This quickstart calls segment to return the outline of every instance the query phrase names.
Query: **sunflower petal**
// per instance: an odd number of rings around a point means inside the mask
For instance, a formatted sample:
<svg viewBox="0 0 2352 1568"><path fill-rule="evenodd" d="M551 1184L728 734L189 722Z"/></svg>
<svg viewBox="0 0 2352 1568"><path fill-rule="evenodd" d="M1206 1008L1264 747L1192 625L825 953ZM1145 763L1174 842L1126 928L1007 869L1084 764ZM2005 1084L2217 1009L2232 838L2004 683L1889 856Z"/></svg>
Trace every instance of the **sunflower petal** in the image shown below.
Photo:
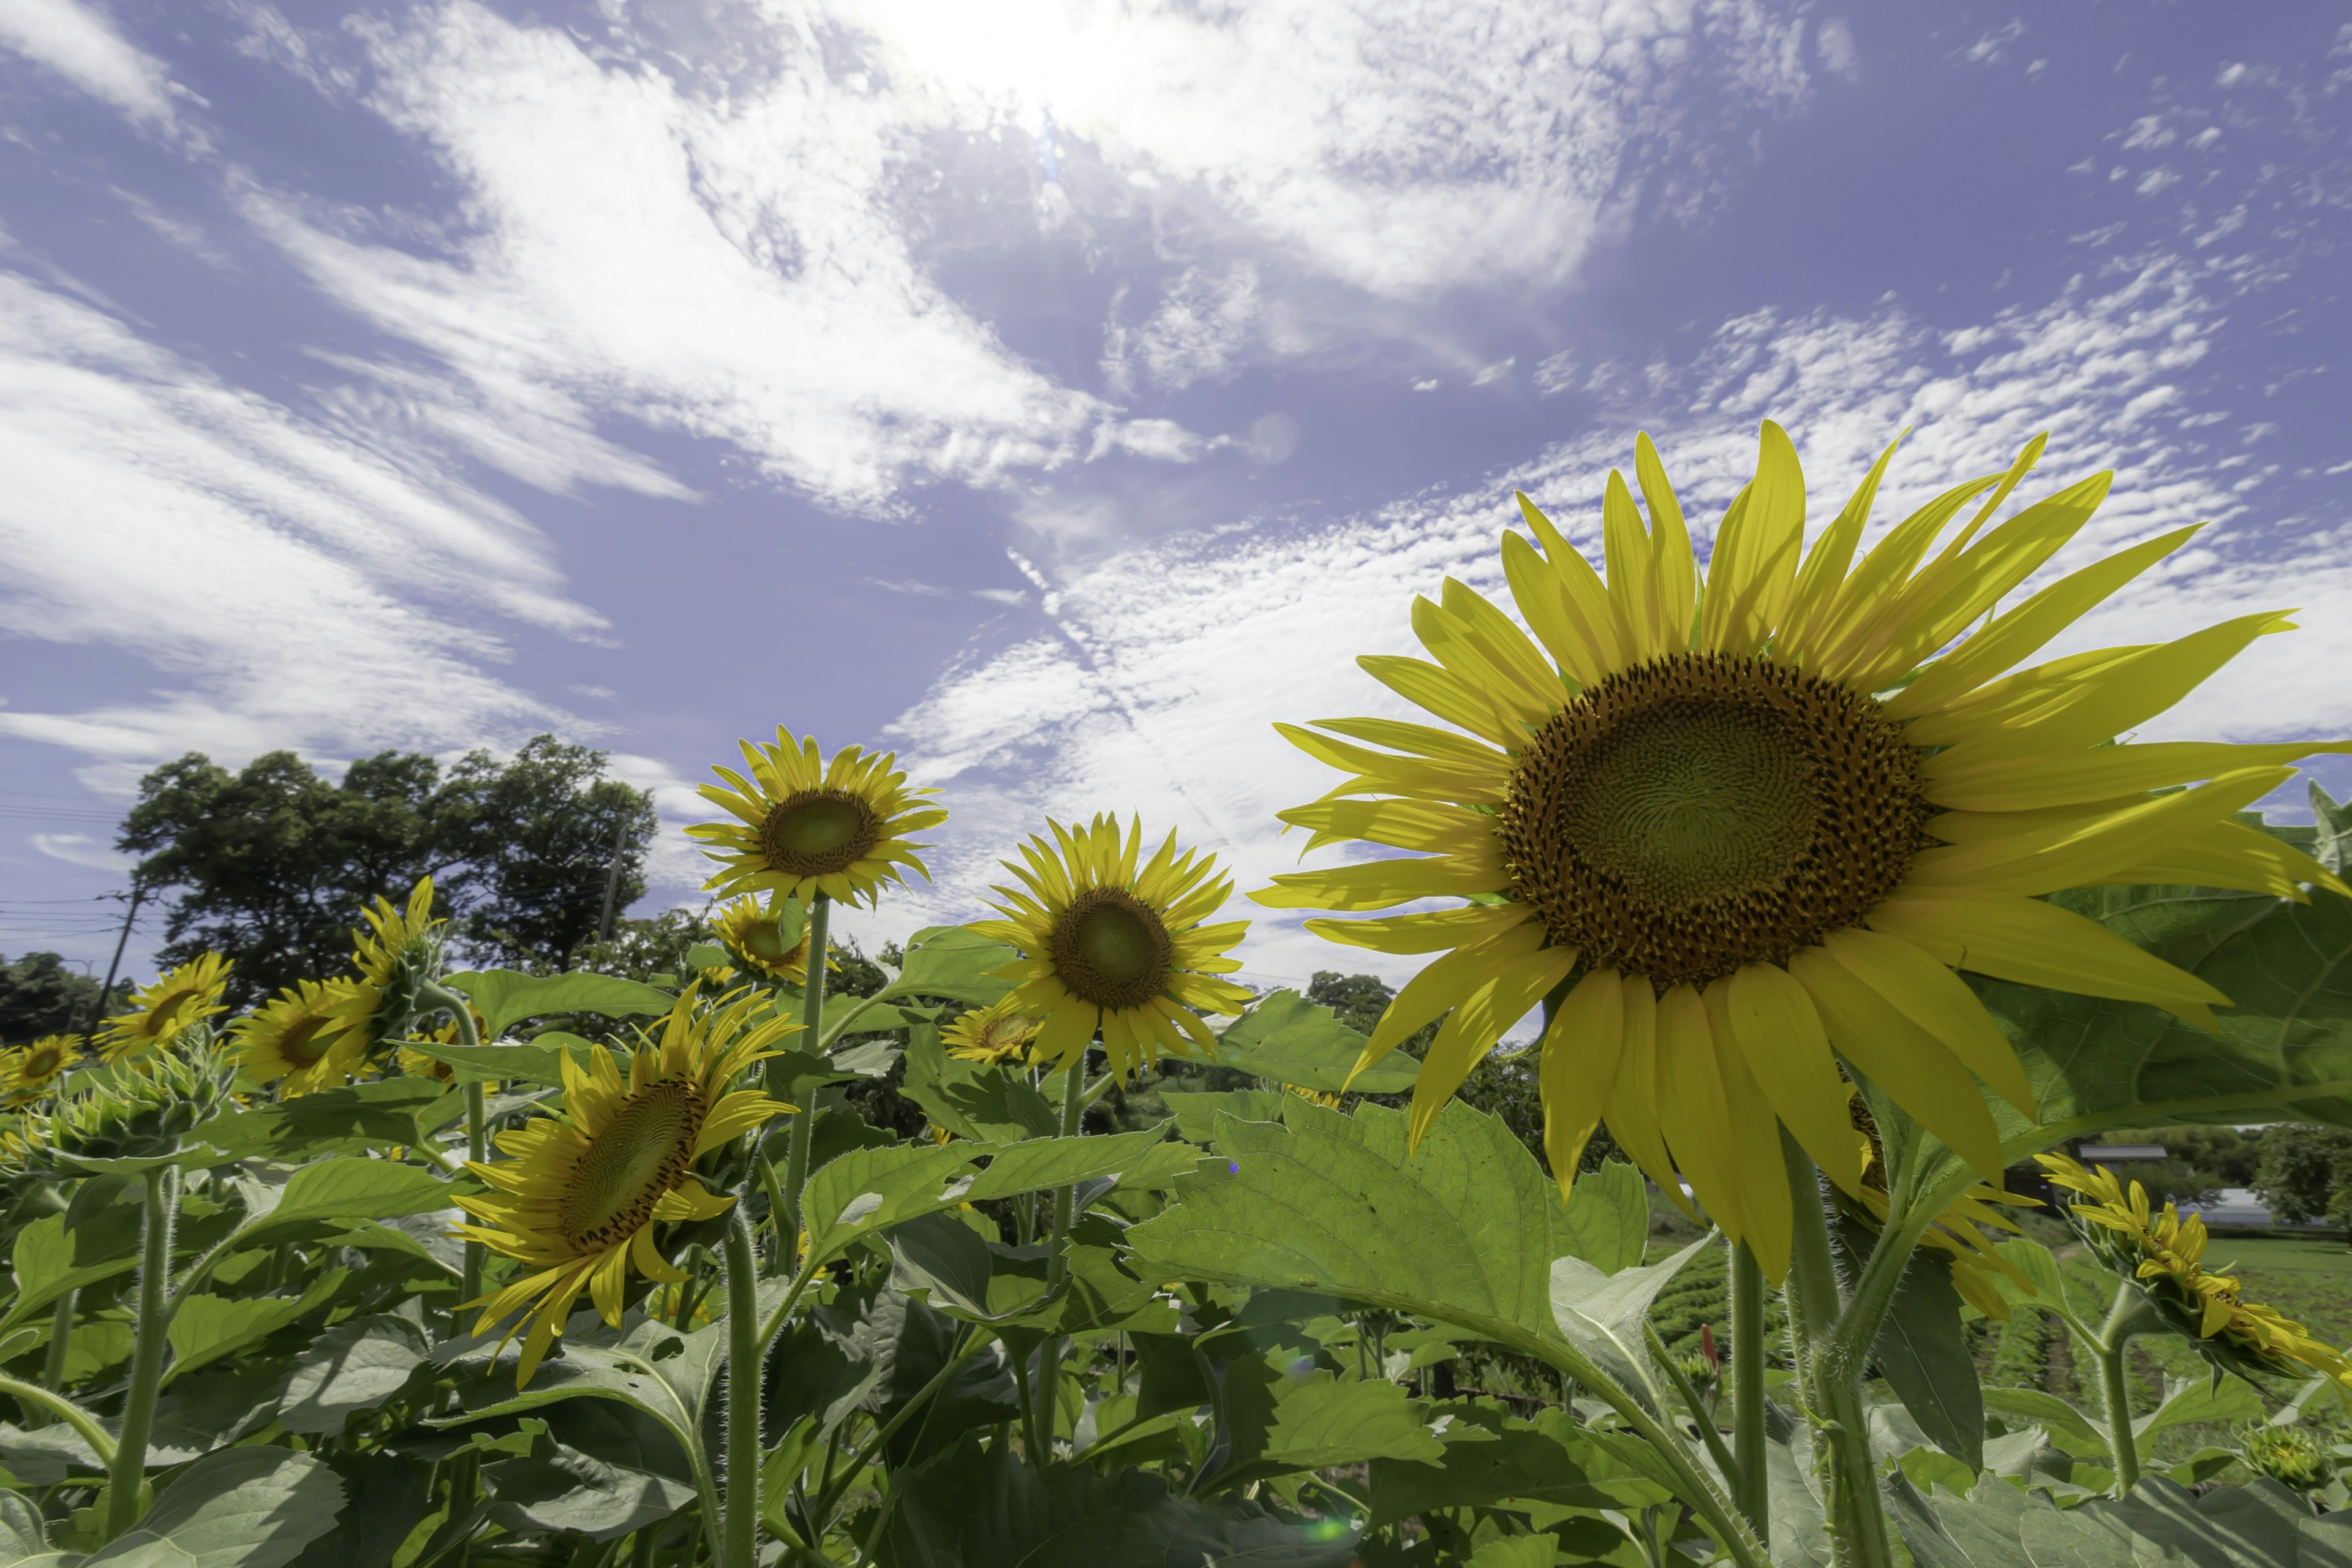
<svg viewBox="0 0 2352 1568"><path fill-rule="evenodd" d="M1539 1047L1538 1087L1544 1115L1545 1153L1565 1200L1571 1190L1582 1153L1613 1091L1624 1046L1624 989L1622 977L1612 970L1589 972L1568 994L1549 1025Z"/></svg>
<svg viewBox="0 0 2352 1568"><path fill-rule="evenodd" d="M1899 895L1879 904L1865 919L1871 927L1916 944L1940 962L1973 973L2067 993L2154 1004L2201 1027L2213 1028L2210 1006L2229 1005L2229 998L2195 976L2156 957L2092 920L2036 899Z"/></svg>

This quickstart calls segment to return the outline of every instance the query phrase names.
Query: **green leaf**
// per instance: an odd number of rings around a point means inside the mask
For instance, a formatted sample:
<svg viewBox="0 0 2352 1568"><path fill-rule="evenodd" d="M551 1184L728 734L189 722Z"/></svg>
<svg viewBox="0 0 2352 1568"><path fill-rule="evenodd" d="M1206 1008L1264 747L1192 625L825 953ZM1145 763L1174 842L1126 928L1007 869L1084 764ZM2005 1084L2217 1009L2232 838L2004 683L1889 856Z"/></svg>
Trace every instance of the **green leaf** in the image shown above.
<svg viewBox="0 0 2352 1568"><path fill-rule="evenodd" d="M698 970L732 967L733 960L723 946L708 942L699 942L688 947L685 955L685 963L688 967Z"/></svg>
<svg viewBox="0 0 2352 1568"><path fill-rule="evenodd" d="M787 897L778 901L775 907L777 930L781 951L787 953L799 945L806 933L807 922L807 908L803 900L795 897Z"/></svg>
<svg viewBox="0 0 2352 1568"><path fill-rule="evenodd" d="M1559 1545L1558 1539L1549 1531L1541 1533L1496 1538L1480 1545L1467 1559L1465 1568L1551 1568Z"/></svg>
<svg viewBox="0 0 2352 1568"><path fill-rule="evenodd" d="M1161 1100L1175 1118L1179 1136L1193 1143L1206 1144L1213 1138L1216 1116L1223 1112L1244 1121L1281 1122L1285 1101L1294 1098L1283 1092L1254 1089L1211 1092L1196 1092L1161 1089Z"/></svg>
<svg viewBox="0 0 2352 1568"><path fill-rule="evenodd" d="M68 1291L134 1270L139 1263L138 1206L126 1204L121 1212L131 1217L127 1226L112 1216L105 1226L83 1226L68 1233L64 1215L47 1215L26 1226L16 1235L12 1252L17 1295L0 1320L0 1331L15 1328Z"/></svg>
<svg viewBox="0 0 2352 1568"><path fill-rule="evenodd" d="M2207 1033L2153 1008L1979 979L1971 983L2014 1038L2041 1101L2041 1126L2027 1129L2013 1117L2003 1125L2010 1158L2108 1127L2201 1121L2302 1120L2352 1126L2352 901L2320 890L2307 906L2257 895L2168 887L2091 889L2054 896L2053 901L2100 920L2112 930L2220 989L2234 1005L2216 1011L2218 1033Z"/></svg>
<svg viewBox="0 0 2352 1568"><path fill-rule="evenodd" d="M2166 1378L2166 1396L2157 1409L2134 1420L2135 1442L2144 1457L2151 1451L2155 1436L2172 1426L2194 1424L2237 1425L2262 1420L2267 1413L2261 1395L2242 1379L2201 1376L2184 1380Z"/></svg>
<svg viewBox="0 0 2352 1568"><path fill-rule="evenodd" d="M485 1020L484 1037L494 1039L526 1018L579 1012L612 1017L656 1016L668 1013L676 998L664 990L616 976L581 972L550 975L531 975L509 970L488 970L447 975L442 984L467 995Z"/></svg>
<svg viewBox="0 0 2352 1568"><path fill-rule="evenodd" d="M609 1541L673 1514L696 1498L696 1489L690 1483L607 1462L559 1443L551 1456L506 1459L485 1468L495 1496L489 1517L515 1533L559 1531L575 1532L593 1541Z"/></svg>
<svg viewBox="0 0 2352 1568"><path fill-rule="evenodd" d="M919 1105L932 1122L959 1137L999 1143L1055 1135L1059 1122L1055 1108L1025 1079L1004 1068L956 1059L947 1054L935 1027L926 1023L910 1029L901 1092Z"/></svg>
<svg viewBox="0 0 2352 1568"><path fill-rule="evenodd" d="M39 1510L21 1492L0 1490L0 1563L48 1552L47 1525Z"/></svg>
<svg viewBox="0 0 2352 1568"><path fill-rule="evenodd" d="M1652 1369L1645 1331L1650 1308L1658 1293L1700 1252L1719 1244L1712 1234L1699 1238L1657 1264L1606 1274L1580 1258L1562 1257L1552 1262L1549 1298L1551 1311L1561 1335L1655 1413L1664 1404Z"/></svg>
<svg viewBox="0 0 2352 1568"><path fill-rule="evenodd" d="M271 1446L223 1449L197 1459L163 1489L137 1527L82 1561L81 1568L281 1568L332 1527L345 1502L343 1489L331 1468L312 1456Z"/></svg>
<svg viewBox="0 0 2352 1568"><path fill-rule="evenodd" d="M248 1207L248 1216L240 1229L245 1237L256 1237L271 1229L319 1221L378 1219L438 1211L449 1207L451 1189L447 1182L419 1167L381 1160L329 1159L299 1168L280 1190L250 1184L244 1188L249 1198L274 1192L276 1201Z"/></svg>
<svg viewBox="0 0 2352 1568"><path fill-rule="evenodd" d="M208 1363L235 1352L305 1317L326 1303L340 1289L349 1271L339 1267L318 1275L299 1297L268 1296L230 1299L210 1294L194 1294L183 1299L167 1332L174 1357L164 1376L164 1384Z"/></svg>
<svg viewBox="0 0 2352 1568"><path fill-rule="evenodd" d="M1426 1411L1406 1396L1402 1387L1384 1380L1339 1382L1328 1371L1317 1371L1305 1381L1282 1389L1276 1398L1274 1425L1267 1431L1259 1462L1289 1469L1318 1469L1381 1458L1427 1462L1442 1461L1446 1449L1426 1425Z"/></svg>
<svg viewBox="0 0 2352 1568"><path fill-rule="evenodd" d="M1560 1412L1538 1423L1506 1420L1487 1406L1438 1406L1440 1418L1448 1417L1439 1462L1376 1458L1370 1464L1370 1526L1379 1527L1446 1509L1491 1505L1510 1498L1580 1508L1633 1509L1670 1500L1671 1495L1590 1442Z"/></svg>
<svg viewBox="0 0 2352 1568"><path fill-rule="evenodd" d="M1646 1186L1641 1175L1630 1163L1613 1160L1605 1162L1598 1170L1577 1176L1565 1220L1571 1252L1608 1275L1640 1263L1646 1253L1651 1218Z"/></svg>
<svg viewBox="0 0 2352 1568"><path fill-rule="evenodd" d="M961 1201L970 1183L973 1154L983 1152L954 1145L909 1144L855 1150L824 1164L811 1176L803 1194L803 1213L810 1236L810 1260L831 1258L859 1239L903 1221Z"/></svg>
<svg viewBox="0 0 2352 1568"><path fill-rule="evenodd" d="M312 1541L294 1561L290 1568L388 1568L409 1535L425 1517L431 1503L429 1468L382 1451L363 1454L331 1453L320 1456L341 1480L348 1500L332 1530Z"/></svg>
<svg viewBox="0 0 2352 1568"><path fill-rule="evenodd" d="M994 1258L988 1244L978 1232L953 1215L933 1212L897 1225L887 1235L894 1263L893 1284L902 1290L923 1292L934 1307L982 1321L990 1317L990 1288Z"/></svg>
<svg viewBox="0 0 2352 1568"><path fill-rule="evenodd" d="M2084 1457L2105 1457L2111 1450L2105 1435L2084 1415L2061 1397L2039 1389L1982 1388L1981 1398L1987 1410L2035 1422L2065 1437L2069 1451Z"/></svg>
<svg viewBox="0 0 2352 1568"><path fill-rule="evenodd" d="M1263 998L1220 1035L1215 1063L1263 1078L1327 1092L1399 1093L1411 1089L1418 1074L1420 1062L1399 1051L1366 1067L1350 1083L1349 1079L1369 1039L1337 1021L1333 1010L1309 1002L1295 991L1282 990Z"/></svg>
<svg viewBox="0 0 2352 1568"><path fill-rule="evenodd" d="M402 1391L429 1348L424 1331L405 1320L389 1316L352 1318L330 1329L299 1356L279 1403L278 1417L287 1431L309 1435L340 1435L349 1416L375 1407Z"/></svg>
<svg viewBox="0 0 2352 1568"><path fill-rule="evenodd" d="M1907 1260L1897 1293L1874 1342L1873 1352L1886 1381L1934 1446L1973 1470L1983 1468L1984 1405L1973 1358L1964 1332L1960 1298L1951 1282L1949 1267L1936 1254L1923 1247Z"/></svg>
<svg viewBox="0 0 2352 1568"><path fill-rule="evenodd" d="M1456 1101L1441 1112L1417 1152L1407 1157L1404 1113L1368 1104L1347 1117L1298 1100L1279 1125L1219 1116L1213 1160L1177 1182L1175 1205L1127 1233L1140 1274L1323 1292L1457 1324L1525 1349L1563 1342L1550 1309L1552 1261L1571 1255L1577 1243L1556 1187L1505 1124Z"/></svg>
<svg viewBox="0 0 2352 1568"><path fill-rule="evenodd" d="M2309 795L2315 816L2315 841L2306 850L2328 870L2343 876L2347 861L2347 851L2352 851L2352 805L2333 801L2315 778L2308 781Z"/></svg>
<svg viewBox="0 0 2352 1568"><path fill-rule="evenodd" d="M885 997L933 996L948 998L971 1007L984 1006L1000 999L1013 988L1013 982L998 976L994 972L1017 960L1015 950L958 926L925 928L910 937L898 978L880 994Z"/></svg>
<svg viewBox="0 0 2352 1568"><path fill-rule="evenodd" d="M824 1440L814 1416L803 1416L791 1423L778 1442L766 1449L762 1459L760 1510L762 1522L780 1538L793 1538L796 1535L789 1511L792 1487L823 1451Z"/></svg>
<svg viewBox="0 0 2352 1568"><path fill-rule="evenodd" d="M450 1121L463 1100L446 1086L431 1079L404 1077L331 1089L229 1113L206 1125L206 1138L233 1157L296 1161L315 1153L357 1152L371 1147L421 1142L424 1131Z"/></svg>
<svg viewBox="0 0 2352 1568"><path fill-rule="evenodd" d="M1164 1133L1156 1129L1106 1136L1048 1138L1022 1142L998 1152L964 1195L965 1202L1003 1197L1105 1178L1122 1177L1129 1169L1151 1173L1151 1181L1169 1181ZM1176 1145L1179 1166L1187 1170L1199 1157L1198 1151Z"/></svg>
<svg viewBox="0 0 2352 1568"><path fill-rule="evenodd" d="M2342 1514L2315 1515L2309 1504L2267 1479L2245 1488L2221 1488L2199 1498L2167 1478L2147 1477L2123 1500L2095 1498L2062 1510L2046 1497L1989 1477L1965 1499L1939 1492L1930 1500L1899 1476L1887 1488L1891 1511L1918 1568L2334 1568L2352 1559L2352 1520Z"/></svg>
<svg viewBox="0 0 2352 1568"><path fill-rule="evenodd" d="M552 1047L533 1042L497 1043L470 1047L421 1041L410 1043L407 1048L454 1068L457 1083L516 1081L562 1088L562 1061L568 1055L584 1068L588 1064L590 1052L604 1048L582 1039L575 1045L566 1043ZM562 1037L567 1043L577 1037Z"/></svg>

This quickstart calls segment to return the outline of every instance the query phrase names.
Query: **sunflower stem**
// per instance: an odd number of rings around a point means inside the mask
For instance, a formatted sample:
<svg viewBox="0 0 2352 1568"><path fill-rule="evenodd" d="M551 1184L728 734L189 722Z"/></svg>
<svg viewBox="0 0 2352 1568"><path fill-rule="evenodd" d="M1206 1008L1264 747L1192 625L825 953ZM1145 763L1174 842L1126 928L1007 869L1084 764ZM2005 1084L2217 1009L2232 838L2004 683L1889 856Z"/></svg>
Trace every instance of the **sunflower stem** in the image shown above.
<svg viewBox="0 0 2352 1568"><path fill-rule="evenodd" d="M88 1443L102 1465L110 1470L119 1451L115 1439L106 1432L98 1417L77 1403L58 1392L0 1374L0 1393L13 1396L28 1411L38 1410L47 1415L61 1417Z"/></svg>
<svg viewBox="0 0 2352 1568"><path fill-rule="evenodd" d="M826 987L830 899L820 891L812 898L805 921L807 948L803 1010L803 1033L813 1045L820 1043ZM816 1111L813 1101L797 1111L791 1125L783 1184L785 1257L795 1258L802 1224L802 1195L807 1179ZM770 1091L781 1098L782 1083L771 1081Z"/></svg>
<svg viewBox="0 0 2352 1568"><path fill-rule="evenodd" d="M1035 1463L1049 1459L1055 1433L1059 1366L1067 1342L1062 1335L1050 1336L1041 1350L1037 1389L1034 1391L1038 1405L1037 1426L1046 1450ZM1068 1185L1055 1189L1047 1251L1046 1294L1050 1300L1062 1286L1067 1275L1066 1237L1074 1217L1076 1187ZM1087 1101L1084 1051L1066 1070L1059 1132L1065 1138L1081 1136Z"/></svg>
<svg viewBox="0 0 2352 1568"><path fill-rule="evenodd" d="M1888 1525L1880 1496L1862 1385L1867 1359L1847 1353L1843 1291L1832 1247L1819 1173L1809 1155L1783 1131L1782 1143L1790 1187L1792 1225L1790 1279L1792 1316L1801 1321L1807 1343L1807 1404L1818 1455L1826 1449L1830 1525L1835 1568L1892 1568L1895 1561Z"/></svg>
<svg viewBox="0 0 2352 1568"><path fill-rule="evenodd" d="M45 1361L42 1383L48 1389L62 1392L66 1384L65 1372L76 1320L79 1289L68 1289L58 1299L53 1312L51 1332Z"/></svg>
<svg viewBox="0 0 2352 1568"><path fill-rule="evenodd" d="M477 1048L481 1044L469 998L440 984L428 983L421 990L421 999L428 1008L436 1006L449 1012L456 1022L461 1046ZM478 1079L465 1086L465 1097L468 1160L484 1163L488 1158L487 1126L487 1099L483 1084ZM464 1244L461 1306L477 1300L482 1293L487 1248L483 1243L469 1239ZM459 1312L453 1308L453 1327L459 1320Z"/></svg>
<svg viewBox="0 0 2352 1568"><path fill-rule="evenodd" d="M140 1517L146 1456L163 1367L170 1318L169 1279L176 1205L174 1170L159 1165L144 1173L142 1224L142 1247L132 1365L120 1423L120 1433L109 1476L105 1537L110 1542L126 1531Z"/></svg>
<svg viewBox="0 0 2352 1568"><path fill-rule="evenodd" d="M1732 1478L1736 1503L1763 1544L1769 1545L1767 1492L1765 1361L1764 1357L1765 1284L1760 1264L1744 1242L1733 1245L1730 1289L1735 1473Z"/></svg>
<svg viewBox="0 0 2352 1568"><path fill-rule="evenodd" d="M2129 1280L2121 1282L2107 1317L2096 1337L2086 1336L2099 1363L2111 1453L2115 1462L2116 1497L2127 1496L2139 1480L2140 1468L2130 1405L2126 1353L2129 1339L2147 1326L2150 1315L2144 1296Z"/></svg>
<svg viewBox="0 0 2352 1568"><path fill-rule="evenodd" d="M757 1546L761 1460L760 1439L761 1376L764 1348L761 1343L756 1255L749 1225L739 1200L726 1229L725 1273L729 1293L729 1346L725 1470L725 1568L754 1568Z"/></svg>

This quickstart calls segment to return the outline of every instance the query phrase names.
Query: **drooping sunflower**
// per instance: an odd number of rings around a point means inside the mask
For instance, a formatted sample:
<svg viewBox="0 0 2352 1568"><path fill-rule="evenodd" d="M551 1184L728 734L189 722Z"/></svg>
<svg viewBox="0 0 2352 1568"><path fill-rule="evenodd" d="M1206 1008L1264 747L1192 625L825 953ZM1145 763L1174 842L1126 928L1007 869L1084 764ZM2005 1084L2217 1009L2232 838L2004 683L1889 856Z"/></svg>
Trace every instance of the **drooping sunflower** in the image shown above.
<svg viewBox="0 0 2352 1568"><path fill-rule="evenodd" d="M0 1107L14 1109L36 1102L48 1093L57 1079L73 1065L83 1050L84 1037L73 1033L40 1037L28 1045L0 1051Z"/></svg>
<svg viewBox="0 0 2352 1568"><path fill-rule="evenodd" d="M1022 1012L1010 994L984 1007L967 1011L940 1031L949 1057L984 1064L1020 1063L1027 1060L1039 1029L1039 1021Z"/></svg>
<svg viewBox="0 0 2352 1568"><path fill-rule="evenodd" d="M226 1011L222 999L232 962L217 953L210 952L171 969L148 986L134 991L130 1011L103 1019L97 1042L102 1060L110 1063L147 1057L188 1026Z"/></svg>
<svg viewBox="0 0 2352 1568"><path fill-rule="evenodd" d="M442 972L446 921L431 916L435 885L428 876L415 885L404 909L378 895L373 907L362 910L369 930L353 929L353 964L359 974L347 994L334 1002L331 1011L340 1026L356 1037L361 1053L373 1052L382 1042L406 1035L425 1006L423 992Z"/></svg>
<svg viewBox="0 0 2352 1568"><path fill-rule="evenodd" d="M1098 1028L1112 1068L1124 1076L1164 1052L1190 1055L1187 1040L1213 1055L1215 1041L1200 1014L1238 1015L1250 998L1246 989L1214 977L1239 970L1240 961L1223 956L1246 933L1248 921L1200 924L1229 899L1233 888L1212 857L1189 849L1179 856L1173 831L1147 862L1142 859L1139 817L1123 836L1114 817L1100 814L1083 828L1047 823L1055 839L1034 836L1020 847L1023 862L1001 862L1024 886L995 886L1002 920L972 923L974 932L1013 945L1026 956L995 973L1018 983L1003 1005L1040 1020L1032 1059L1077 1064Z"/></svg>
<svg viewBox="0 0 2352 1568"><path fill-rule="evenodd" d="M731 900L717 909L714 923L719 940L742 968L764 979L799 985L805 982L809 943L806 931L789 951L783 945L774 901L751 897Z"/></svg>
<svg viewBox="0 0 2352 1568"><path fill-rule="evenodd" d="M340 979L323 982L306 980L286 989L230 1027L230 1057L240 1089L256 1090L282 1079L281 1097L288 1098L342 1085L365 1061L367 1036L339 1014L359 991L358 982Z"/></svg>
<svg viewBox="0 0 2352 1568"><path fill-rule="evenodd" d="M721 765L712 768L731 788L705 784L698 793L740 820L692 826L686 832L708 844L705 853L722 865L705 885L724 894L767 892L805 900L820 892L840 902L876 901L885 883L903 883L901 866L929 875L908 836L944 824L948 812L924 799L932 791L909 787L892 753L870 753L853 744L824 762L814 736L797 742L780 726L776 744L740 742L750 777Z"/></svg>
<svg viewBox="0 0 2352 1568"><path fill-rule="evenodd" d="M2352 1389L2352 1367L2341 1353L2272 1307L2242 1300L2237 1277L2206 1269L2201 1262L2210 1237L2200 1215L2182 1219L2169 1199L2157 1214L2139 1181L2125 1186L2104 1164L2092 1171L2062 1153L2036 1155L2053 1185L2084 1194L2089 1201L2069 1205L2068 1211L2093 1250L2116 1271L2137 1282L2161 1318L2221 1370L2294 1374L2315 1373Z"/></svg>
<svg viewBox="0 0 2352 1568"><path fill-rule="evenodd" d="M2040 894L2083 885L2189 882L2303 898L2302 883L2345 886L2308 857L2232 818L2290 775L2293 758L2352 744L2109 744L2171 705L2257 637L2289 627L2281 615L2247 616L2173 641L2021 664L2076 619L2194 534L2179 529L2087 565L1997 615L1996 606L2080 531L2110 486L2103 473L1987 526L2042 450L2038 437L2009 469L1951 488L1856 555L1891 447L1808 551L1803 478L1788 436L1767 421L1757 470L1717 528L1703 591L1680 505L1646 436L1635 447L1648 523L1614 472L1601 508L1605 580L1523 495L1529 538L1504 533L1502 571L1532 636L1460 581L1413 605L1412 626L1434 660L1368 656L1361 667L1448 727L1373 718L1277 726L1295 744L1350 774L1318 801L1281 814L1322 844L1349 839L1420 855L1279 876L1257 900L1274 907L1360 912L1457 898L1464 906L1307 925L1330 940L1399 954L1436 954L1375 1026L1367 1061L1444 1016L1420 1074L1411 1123L1416 1137L1505 1030L1564 985L1543 1039L1540 1076L1552 1165L1565 1182L1598 1121L1668 1192L1679 1168L1717 1219L1779 1274L1790 1223L1776 1118L1847 1191L1861 1176L1835 1060L1846 1061L1997 1184L2001 1147L1979 1081L2031 1116L2035 1097L2007 1039L1955 971L2158 1005L2203 1026L2225 996Z"/></svg>
<svg viewBox="0 0 2352 1568"><path fill-rule="evenodd" d="M709 1219L725 1212L734 1198L709 1192L692 1173L695 1161L749 1130L793 1109L759 1090L732 1088L746 1068L770 1055L767 1047L801 1026L780 1016L752 1025L749 1016L767 997L747 987L705 1007L697 984L689 984L656 1031L645 1031L630 1054L625 1080L607 1050L593 1051L587 1070L565 1057L563 1112L499 1134L497 1144L508 1160L467 1165L492 1191L454 1199L480 1224L457 1226L456 1232L523 1265L505 1286L468 1304L485 1307L473 1332L478 1336L525 1307L530 1310L509 1330L501 1347L527 1327L517 1385L527 1384L584 1289L607 1323L619 1323L629 1268L661 1283L686 1279L656 1249L653 1227L661 1222Z"/></svg>

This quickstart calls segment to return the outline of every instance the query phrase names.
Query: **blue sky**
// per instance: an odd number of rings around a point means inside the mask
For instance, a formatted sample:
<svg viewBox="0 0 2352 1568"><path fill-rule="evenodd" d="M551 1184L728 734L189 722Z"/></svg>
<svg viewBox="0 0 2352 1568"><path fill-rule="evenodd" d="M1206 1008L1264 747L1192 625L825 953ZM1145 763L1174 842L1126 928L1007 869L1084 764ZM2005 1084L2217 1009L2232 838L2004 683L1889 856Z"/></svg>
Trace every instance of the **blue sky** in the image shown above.
<svg viewBox="0 0 2352 1568"><path fill-rule="evenodd" d="M1452 574L1490 588L1515 487L1592 539L1601 478L1647 428L1702 525L1745 477L1761 416L1792 429L1822 521L1906 425L1880 520L2053 432L2032 495L2112 466L2116 496L2060 564L2200 518L2208 533L2081 629L2074 646L2150 640L2257 608L2303 605L2302 632L2267 639L2149 733L2286 739L2352 727L2352 431L2345 416L2352 32L2336 5L1822 6L1766 4L924 3L270 5L258 0L0 0L0 952L47 946L102 965L110 944L110 826L143 769L192 748L231 764L277 746L329 763L393 745L448 753L550 731L606 747L669 821L646 910L694 895L693 784L742 737L793 729L890 747L950 805L930 885L853 924L869 941L974 911L995 858L1048 815L1132 811L1229 856L1246 887L1297 860L1271 814L1325 787L1268 722L1393 709L1352 658L1405 647L1411 599ZM1282 917L1257 924L1243 956L1268 982L1374 956L1323 948Z"/></svg>

